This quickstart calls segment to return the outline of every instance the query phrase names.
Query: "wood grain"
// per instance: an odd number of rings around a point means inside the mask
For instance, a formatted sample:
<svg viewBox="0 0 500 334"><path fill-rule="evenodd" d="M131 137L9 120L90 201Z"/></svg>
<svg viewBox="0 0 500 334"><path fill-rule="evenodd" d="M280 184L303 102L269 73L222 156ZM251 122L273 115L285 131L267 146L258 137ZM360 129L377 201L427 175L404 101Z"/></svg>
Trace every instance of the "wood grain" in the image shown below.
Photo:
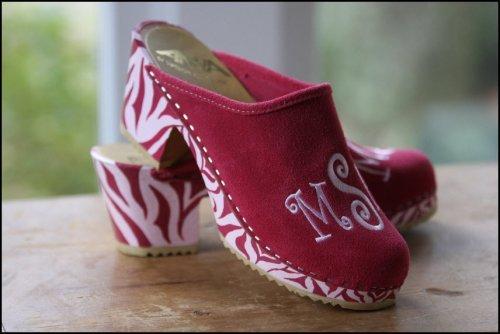
<svg viewBox="0 0 500 334"><path fill-rule="evenodd" d="M197 255L157 258L135 258L122 255L115 250L111 231L101 198L94 195L2 202L2 322L5 331L34 330L46 331L85 330L97 331L116 330L154 331L159 330L230 330L365 331L498 330L498 164L478 165L440 166L438 170L439 206L438 213L431 221L407 233L406 238L411 250L412 262L409 276L395 307L376 312L354 312L331 307L296 296L252 271L221 246L207 202L204 206L200 251Z"/></svg>

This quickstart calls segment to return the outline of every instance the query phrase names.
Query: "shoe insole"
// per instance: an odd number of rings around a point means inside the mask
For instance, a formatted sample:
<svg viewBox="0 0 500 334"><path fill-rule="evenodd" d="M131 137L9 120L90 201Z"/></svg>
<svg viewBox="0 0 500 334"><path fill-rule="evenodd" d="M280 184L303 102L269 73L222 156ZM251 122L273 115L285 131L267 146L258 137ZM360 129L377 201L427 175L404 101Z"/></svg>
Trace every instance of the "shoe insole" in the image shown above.
<svg viewBox="0 0 500 334"><path fill-rule="evenodd" d="M163 23L146 25L140 32L146 47L154 64L166 73L185 81L235 100L243 102L253 102L254 100L242 84L220 60L214 55L210 49L189 32L181 28ZM180 133L174 129L169 138L159 165L160 168L171 166L180 161L191 158L190 151Z"/></svg>
<svg viewBox="0 0 500 334"><path fill-rule="evenodd" d="M253 102L254 100L245 88L240 82L222 62L214 55L210 49L189 32L179 27L159 23L148 25L141 30L141 35L155 65L167 73L171 75L193 84L218 93L229 98L243 102Z"/></svg>

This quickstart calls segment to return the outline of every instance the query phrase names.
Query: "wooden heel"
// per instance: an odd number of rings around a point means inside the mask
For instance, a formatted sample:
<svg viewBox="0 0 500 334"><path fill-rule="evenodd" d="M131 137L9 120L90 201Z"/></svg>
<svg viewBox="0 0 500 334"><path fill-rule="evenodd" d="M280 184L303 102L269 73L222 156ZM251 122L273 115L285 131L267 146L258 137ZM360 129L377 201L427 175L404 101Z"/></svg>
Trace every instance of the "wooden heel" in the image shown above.
<svg viewBox="0 0 500 334"><path fill-rule="evenodd" d="M157 171L130 144L114 144L92 148L91 153L101 190L112 225L117 243L118 250L124 254L144 257L196 253L198 241L199 208L201 199L207 195L201 178L198 174L192 174L185 168Z"/></svg>

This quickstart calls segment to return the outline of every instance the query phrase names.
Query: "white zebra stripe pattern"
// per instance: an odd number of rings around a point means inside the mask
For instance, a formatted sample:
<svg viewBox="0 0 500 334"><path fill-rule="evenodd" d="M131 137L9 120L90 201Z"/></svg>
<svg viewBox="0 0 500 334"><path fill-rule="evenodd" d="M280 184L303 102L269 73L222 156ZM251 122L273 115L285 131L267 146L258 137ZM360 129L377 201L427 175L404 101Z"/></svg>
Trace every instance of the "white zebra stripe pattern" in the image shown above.
<svg viewBox="0 0 500 334"><path fill-rule="evenodd" d="M179 247L196 245L198 241L199 203L206 194L200 179L186 180L173 179L167 180L157 177L152 166L120 163L113 160L102 154L99 147L94 147L91 153L101 189L109 215L113 225L117 241L123 244L134 247Z"/></svg>

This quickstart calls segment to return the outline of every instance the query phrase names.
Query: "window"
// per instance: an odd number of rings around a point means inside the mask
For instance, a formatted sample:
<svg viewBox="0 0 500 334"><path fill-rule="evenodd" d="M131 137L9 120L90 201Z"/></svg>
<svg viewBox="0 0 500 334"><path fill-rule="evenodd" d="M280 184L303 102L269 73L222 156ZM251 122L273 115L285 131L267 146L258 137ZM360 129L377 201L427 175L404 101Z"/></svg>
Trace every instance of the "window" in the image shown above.
<svg viewBox="0 0 500 334"><path fill-rule="evenodd" d="M90 148L99 141L105 142L119 138L117 117L125 77L130 28L143 19L163 19L186 26L213 48L237 54L299 78L330 82L333 87L335 102L347 136L359 143L385 147L418 147L428 154L435 163L498 160L498 5L494 3L238 3L211 4L195 3L146 3L2 3L2 198L6 199L97 192L97 185L89 154ZM101 14L110 16L98 23ZM112 44L106 51L98 46ZM97 67L98 56L103 63Z"/></svg>
<svg viewBox="0 0 500 334"><path fill-rule="evenodd" d="M29 3L2 3L2 193L2 198L34 197L91 192L97 191L97 184L89 156L89 150L96 140L96 93L96 18L97 4Z"/></svg>

